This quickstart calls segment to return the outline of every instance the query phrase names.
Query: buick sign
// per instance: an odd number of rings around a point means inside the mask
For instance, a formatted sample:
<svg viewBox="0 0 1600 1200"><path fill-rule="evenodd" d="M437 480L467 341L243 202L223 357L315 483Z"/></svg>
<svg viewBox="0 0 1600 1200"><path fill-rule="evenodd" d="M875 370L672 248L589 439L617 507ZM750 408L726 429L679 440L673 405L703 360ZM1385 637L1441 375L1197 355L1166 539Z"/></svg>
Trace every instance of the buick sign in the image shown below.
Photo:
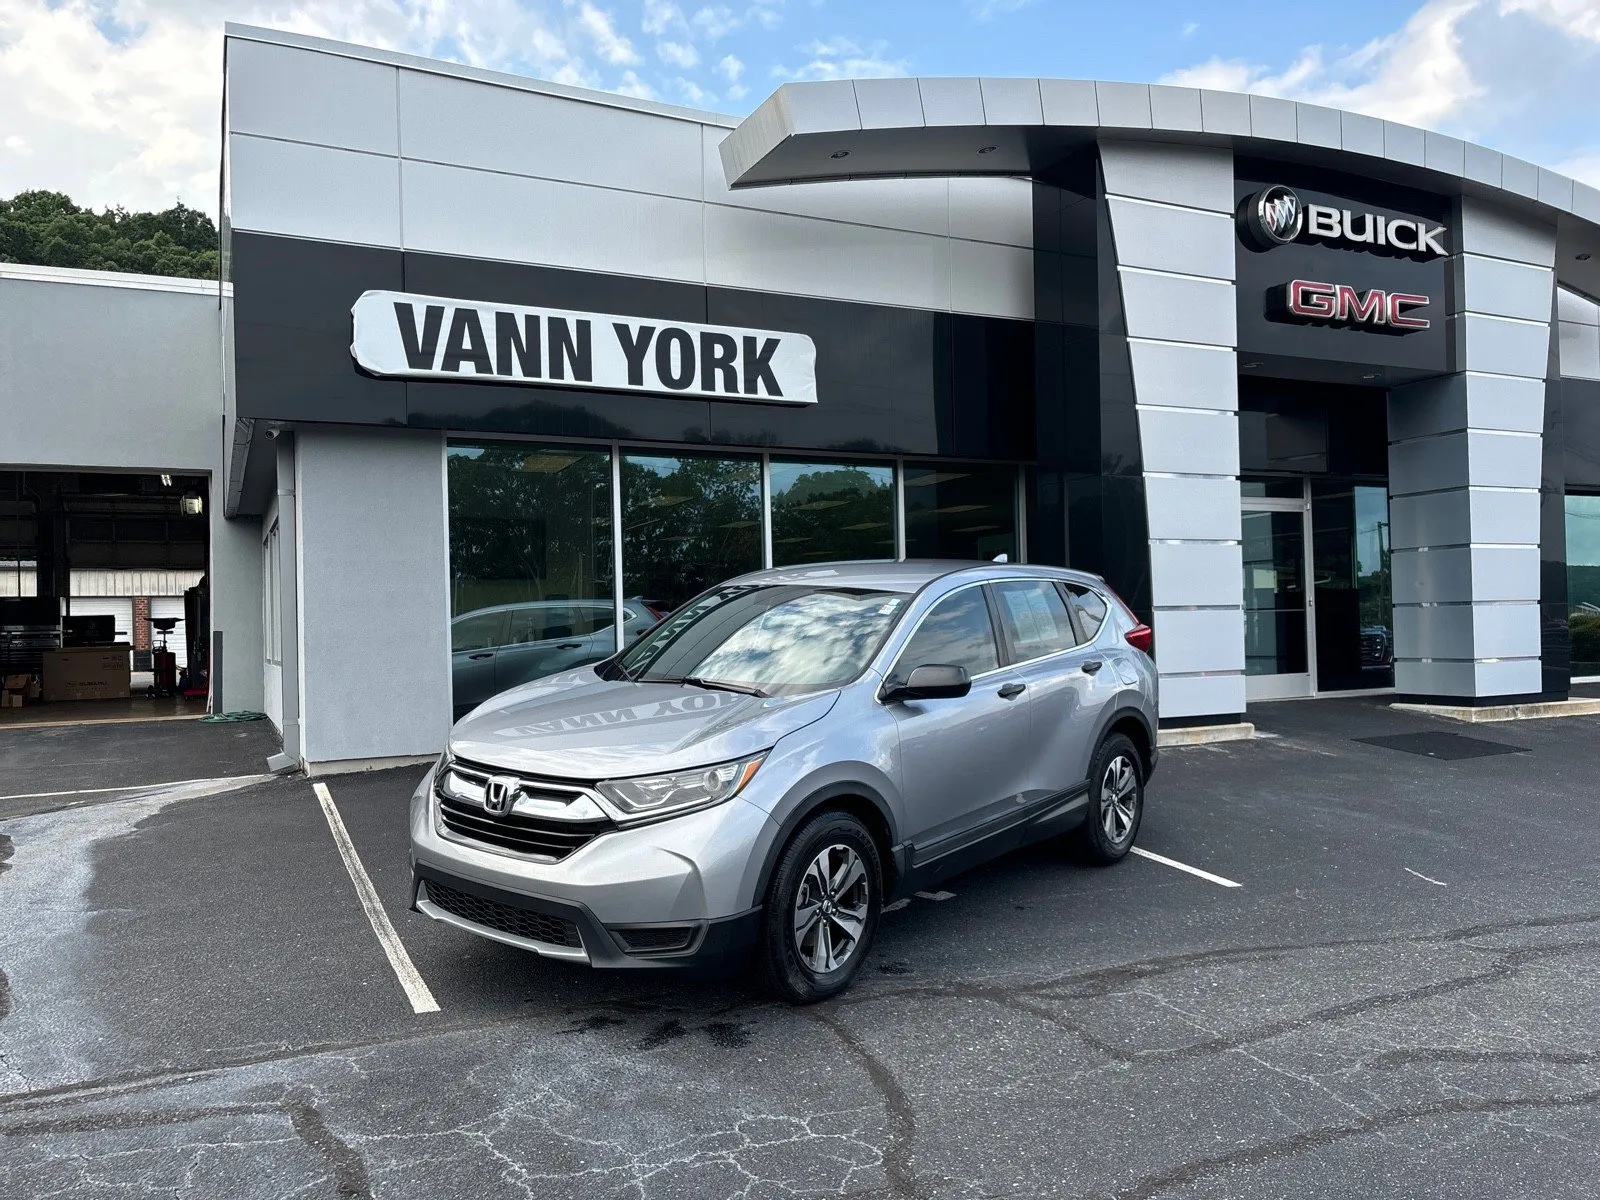
<svg viewBox="0 0 1600 1200"><path fill-rule="evenodd" d="M1425 259L1446 255L1446 227L1412 219L1315 204L1303 205L1296 192L1282 185L1272 185L1245 199L1239 213L1241 238L1253 249L1266 250L1296 241L1313 241L1344 248L1405 255Z"/></svg>
<svg viewBox="0 0 1600 1200"><path fill-rule="evenodd" d="M1299 237L1303 227L1304 211L1297 194L1285 186L1275 185L1262 190L1245 202L1243 217L1244 232L1249 240L1262 250L1294 241Z"/></svg>
<svg viewBox="0 0 1600 1200"><path fill-rule="evenodd" d="M377 377L522 384L687 396L707 399L805 405L816 403L815 343L802 334L480 302L385 291L364 292L353 306L352 358L361 369Z"/></svg>

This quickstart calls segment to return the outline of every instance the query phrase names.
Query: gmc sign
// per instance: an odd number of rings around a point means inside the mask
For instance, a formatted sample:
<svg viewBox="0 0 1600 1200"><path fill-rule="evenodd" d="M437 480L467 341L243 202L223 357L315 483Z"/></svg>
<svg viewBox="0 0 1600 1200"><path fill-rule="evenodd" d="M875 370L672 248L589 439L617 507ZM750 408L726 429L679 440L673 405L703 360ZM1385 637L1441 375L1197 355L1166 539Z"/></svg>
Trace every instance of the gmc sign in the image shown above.
<svg viewBox="0 0 1600 1200"><path fill-rule="evenodd" d="M1351 285L1297 279L1272 290L1269 296L1268 315L1274 319L1296 323L1354 327L1404 335L1431 328L1431 320L1414 312L1429 305L1429 296L1389 291L1376 288L1361 292Z"/></svg>

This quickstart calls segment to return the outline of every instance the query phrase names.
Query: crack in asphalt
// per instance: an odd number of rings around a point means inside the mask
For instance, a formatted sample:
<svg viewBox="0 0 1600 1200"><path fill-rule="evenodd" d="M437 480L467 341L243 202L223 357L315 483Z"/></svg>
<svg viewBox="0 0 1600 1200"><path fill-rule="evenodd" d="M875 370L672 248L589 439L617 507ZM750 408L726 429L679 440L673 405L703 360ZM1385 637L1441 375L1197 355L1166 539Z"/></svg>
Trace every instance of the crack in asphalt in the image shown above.
<svg viewBox="0 0 1600 1200"><path fill-rule="evenodd" d="M1146 1177L1113 1193L1114 1200L1145 1200L1160 1193L1236 1166L1253 1166L1366 1133L1380 1131L1405 1122L1450 1115L1487 1115L1524 1110L1572 1108L1600 1103L1600 1090L1566 1096L1513 1099L1478 1099L1444 1100L1400 1107L1340 1125L1322 1127L1221 1154L1192 1160Z"/></svg>
<svg viewBox="0 0 1600 1200"><path fill-rule="evenodd" d="M918 1178L914 1164L919 1117L912 1095L847 1019L856 1008L925 998L957 998L988 1002L1064 1029L1107 1064L1142 1065L1220 1054L1324 1024L1363 1017L1383 1008L1450 996L1509 979L1543 962L1600 948L1600 939L1562 940L1536 945L1476 945L1475 939L1547 929L1577 929L1600 921L1600 913L1519 919L1430 933L1215 949L1071 972L1016 984L959 983L888 986L848 995L800 1014L829 1032L861 1068L882 1106L887 1127L879 1148L860 1133L849 1139L876 1154L884 1185L864 1192L851 1191L849 1181L875 1164L851 1163L839 1194L927 1200L931 1184ZM1050 1006L1052 1001L1071 1002L1125 993L1185 969L1216 964L1274 962L1296 953L1362 947L1455 946L1490 959L1489 966L1457 977L1364 996L1189 1044L1146 1051L1127 1051ZM549 1022L551 1013L529 1013L415 1028L346 1042L271 1048L202 1065L108 1076L0 1096L0 1136L29 1136L175 1124L211 1117L287 1114L297 1136L327 1164L338 1197L370 1196L368 1170L358 1150L332 1133L316 1106L296 1092L271 1103L86 1115L51 1115L80 1105L121 1099L212 1079L238 1068L433 1041L463 1033ZM1145 1177L1115 1193L1119 1200L1139 1200L1228 1168L1254 1165L1401 1123L1441 1116L1580 1107L1600 1100L1600 1093L1584 1092L1524 1099L1473 1097L1422 1102L1196 1159ZM697 1032L719 1046L738 1049L752 1038L749 1017L782 1006L748 997L709 1011L706 1005L626 999L603 1000L567 1009L568 1032L628 1041L637 1052L659 1051ZM1415 1064L1529 1064L1586 1068L1600 1060L1596 1053L1440 1049L1390 1050L1352 1066L1388 1070ZM716 1163L741 1174L750 1188L763 1181L741 1161L738 1147L712 1147L657 1162L633 1153L615 1167L589 1168L602 1178L619 1171L630 1174L642 1196L645 1181L671 1169ZM525 1184L536 1178L519 1165L516 1174ZM499 1158L485 1131L476 1137ZM806 1118L802 1138L817 1137ZM641 1033L637 1021L654 1021Z"/></svg>

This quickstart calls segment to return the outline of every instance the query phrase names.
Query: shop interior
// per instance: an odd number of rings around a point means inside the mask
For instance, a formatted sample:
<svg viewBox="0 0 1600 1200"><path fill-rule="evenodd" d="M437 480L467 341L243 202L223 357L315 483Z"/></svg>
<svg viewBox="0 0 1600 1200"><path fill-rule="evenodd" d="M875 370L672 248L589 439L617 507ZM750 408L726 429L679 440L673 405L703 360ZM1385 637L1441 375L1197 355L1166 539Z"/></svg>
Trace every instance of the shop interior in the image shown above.
<svg viewBox="0 0 1600 1200"><path fill-rule="evenodd" d="M50 723L203 714L206 706L209 638L207 480L204 476L73 471L0 471L0 724Z"/></svg>

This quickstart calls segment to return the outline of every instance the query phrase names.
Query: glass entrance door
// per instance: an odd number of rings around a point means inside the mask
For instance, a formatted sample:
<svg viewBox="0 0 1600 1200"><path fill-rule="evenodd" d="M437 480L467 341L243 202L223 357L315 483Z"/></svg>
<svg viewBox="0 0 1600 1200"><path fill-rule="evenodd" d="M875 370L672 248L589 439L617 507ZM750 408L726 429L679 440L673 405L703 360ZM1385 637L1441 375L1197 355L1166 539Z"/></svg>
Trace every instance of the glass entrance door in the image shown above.
<svg viewBox="0 0 1600 1200"><path fill-rule="evenodd" d="M1315 689L1315 663L1308 651L1314 634L1314 600L1309 586L1309 512L1303 496L1299 499L1246 496L1243 501L1242 534L1247 702L1311 695Z"/></svg>

